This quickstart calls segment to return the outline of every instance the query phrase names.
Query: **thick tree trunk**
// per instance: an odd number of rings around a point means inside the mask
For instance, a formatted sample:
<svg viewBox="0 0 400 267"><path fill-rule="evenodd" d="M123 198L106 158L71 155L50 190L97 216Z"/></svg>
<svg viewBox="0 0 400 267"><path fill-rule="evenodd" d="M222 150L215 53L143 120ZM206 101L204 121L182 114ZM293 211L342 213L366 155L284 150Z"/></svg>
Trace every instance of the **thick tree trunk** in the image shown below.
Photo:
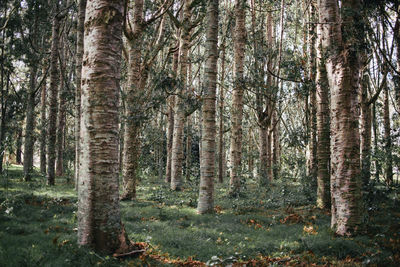
<svg viewBox="0 0 400 267"><path fill-rule="evenodd" d="M35 140L34 136L35 122L35 95L37 72L37 68L34 64L30 69L29 90L27 95L26 118L25 132L24 155L23 165L24 175L24 181L30 181L32 176L33 170L33 166L34 144Z"/></svg>
<svg viewBox="0 0 400 267"><path fill-rule="evenodd" d="M80 152L80 137L81 99L81 80L82 66L82 62L84 47L84 29L85 15L87 0L79 0L78 7L78 16L77 33L76 62L76 71L75 80L76 84L75 95L75 153L75 187L76 191L79 183L79 172L80 162L79 158Z"/></svg>
<svg viewBox="0 0 400 267"><path fill-rule="evenodd" d="M268 147L267 149L268 143L268 128L266 125L262 125L260 124L259 130L260 158L259 176L260 178L260 185L263 186L267 185L269 183L267 166L268 158Z"/></svg>
<svg viewBox="0 0 400 267"><path fill-rule="evenodd" d="M41 100L40 121L41 122L40 129L40 171L42 174L46 174L46 150L47 130L46 132L47 127L46 112L47 100L47 96L46 81L44 80L42 85L41 92ZM43 67L43 72L44 74L45 70Z"/></svg>
<svg viewBox="0 0 400 267"><path fill-rule="evenodd" d="M181 84L179 90L179 95L175 99L174 129L173 134L172 154L171 171L171 189L177 191L181 190L182 184L182 168L184 155L183 152L183 135L185 118L184 109L184 105L182 96L186 94L187 82L188 56L190 41L190 30L188 27L190 26L191 10L191 5L192 1L187 0L184 5L184 12L183 25L180 43L180 49L179 64L180 66L179 77Z"/></svg>
<svg viewBox="0 0 400 267"><path fill-rule="evenodd" d="M59 45L59 40L60 20L59 16L54 16L52 24L52 39L50 61L50 76L49 99L48 133L47 156L48 154L47 165L47 185L55 185L55 171L56 149L56 138L58 103L58 92L59 80L58 61L59 51L58 53Z"/></svg>
<svg viewBox="0 0 400 267"><path fill-rule="evenodd" d="M237 194L240 190L241 168L242 144L242 121L243 115L244 73L244 51L246 43L245 13L246 1L242 0L236 0L235 5L235 16L236 21L234 43L234 54L235 68L234 73L235 77L235 81L232 99L232 104L231 119L232 123L231 130L230 153L231 166L230 175L230 194Z"/></svg>
<svg viewBox="0 0 400 267"><path fill-rule="evenodd" d="M384 88L384 101L383 105L384 113L383 111L384 127L385 151L386 156L385 169L385 173L386 183L390 186L393 182L393 168L392 163L393 165L392 155L392 151L391 130L390 119L389 100L390 96L389 95L389 89L387 85L385 85Z"/></svg>
<svg viewBox="0 0 400 267"><path fill-rule="evenodd" d="M216 89L218 66L217 68L218 54L218 0L210 0L207 9L206 56L205 79L205 86L203 98L202 112L203 116L202 124L203 132L201 142L202 142L201 159L202 157L200 169L201 171L199 198L197 212L201 214L213 212L213 207L214 203L213 198L215 171L216 129Z"/></svg>
<svg viewBox="0 0 400 267"><path fill-rule="evenodd" d="M355 0L344 3L342 7L345 10L342 17L339 16L339 9L337 0L319 0L319 20L322 24L322 46L324 50L329 52L326 62L328 80L331 92L331 173L332 215L331 226L338 235L352 235L361 226L362 210L360 154L360 140L358 126L359 112L358 114L359 62L356 49L351 51L347 48L354 44L354 39L358 37L355 30L355 22L361 9L360 0ZM341 29L341 21L346 21L346 29Z"/></svg>
<svg viewBox="0 0 400 267"><path fill-rule="evenodd" d="M372 105L372 120L373 118L372 124L374 136L374 152L376 155L379 151L379 144L378 146L379 140L379 132L377 118L376 105L375 101ZM378 158L376 158L375 161L375 179L378 183L379 182L381 170L381 166Z"/></svg>
<svg viewBox="0 0 400 267"><path fill-rule="evenodd" d="M317 33L318 37L316 45L317 45L317 56L316 83L317 123L317 136L318 140L317 145L317 160L318 164L317 173L317 206L322 209L330 209L331 196L330 195L330 136L329 93L329 87L324 58L322 51L322 39L321 25L317 25Z"/></svg>
<svg viewBox="0 0 400 267"><path fill-rule="evenodd" d="M368 76L364 75L363 79L360 85L361 89L360 91L361 113L361 132L360 136L361 156L362 174L362 178L364 186L368 185L371 177L371 132L372 120L371 105L367 102L369 101L368 94Z"/></svg>
<svg viewBox="0 0 400 267"><path fill-rule="evenodd" d="M87 4L85 24L85 35L84 39L85 47L82 70L81 130L80 139L81 148L78 193L78 244L92 246L97 251L110 253L124 245L123 227L121 221L119 205L118 178L118 115L120 68L122 45L122 27L124 3L121 1L89 0Z"/></svg>

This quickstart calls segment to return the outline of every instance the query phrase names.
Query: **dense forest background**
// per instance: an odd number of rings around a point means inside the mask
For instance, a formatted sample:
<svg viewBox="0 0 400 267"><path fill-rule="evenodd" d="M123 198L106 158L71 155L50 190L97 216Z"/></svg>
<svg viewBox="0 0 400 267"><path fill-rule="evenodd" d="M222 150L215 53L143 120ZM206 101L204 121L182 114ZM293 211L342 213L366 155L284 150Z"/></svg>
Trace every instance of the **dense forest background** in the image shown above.
<svg viewBox="0 0 400 267"><path fill-rule="evenodd" d="M66 266L109 265L186 265L190 266L244 264L251 266L288 265L397 265L400 261L399 169L400 165L400 10L398 1L280 0L134 0L130 1L76 0L2 0L0 4L0 173L0 265L19 266L42 265Z"/></svg>

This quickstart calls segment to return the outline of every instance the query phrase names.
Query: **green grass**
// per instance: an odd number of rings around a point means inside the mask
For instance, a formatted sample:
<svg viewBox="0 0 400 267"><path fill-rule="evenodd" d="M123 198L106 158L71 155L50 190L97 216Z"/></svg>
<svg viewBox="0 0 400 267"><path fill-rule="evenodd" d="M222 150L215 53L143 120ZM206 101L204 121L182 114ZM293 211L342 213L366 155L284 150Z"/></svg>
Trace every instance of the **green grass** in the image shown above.
<svg viewBox="0 0 400 267"><path fill-rule="evenodd" d="M246 181L247 193L236 199L228 198L227 184L216 184L215 201L218 212L214 214L196 215L197 189L196 185L187 184L183 192L172 192L161 182L151 178L141 182L138 188L138 199L134 201L125 201L121 203L122 220L132 241L149 243L151 254L163 255L165 259L192 259L206 262L214 258L213 262L258 259L262 256L277 259L290 256L289 264L296 265L302 263L330 264L340 266L351 266L364 264L394 266L399 265L400 231L400 209L395 189L387 192L385 188L376 189L370 196L364 234L351 238L336 238L329 227L330 217L326 213L315 208L313 198L306 195L304 187L292 182L274 182L269 189L260 189L253 180ZM72 185L66 182L65 178L57 179L55 187L46 186L44 177L37 175L30 184L21 181L22 171L19 166L11 166L0 179L0 266L137 266L144 265L144 260L151 266L161 266L162 263L151 258L118 260L104 255L100 255L77 245L76 228L76 193Z"/></svg>

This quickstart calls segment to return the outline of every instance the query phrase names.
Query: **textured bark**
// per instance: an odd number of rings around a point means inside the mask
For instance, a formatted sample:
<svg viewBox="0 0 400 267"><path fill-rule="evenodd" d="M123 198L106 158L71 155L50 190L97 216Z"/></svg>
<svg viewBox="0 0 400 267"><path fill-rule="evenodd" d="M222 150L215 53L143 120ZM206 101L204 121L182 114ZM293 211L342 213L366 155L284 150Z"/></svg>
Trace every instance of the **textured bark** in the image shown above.
<svg viewBox="0 0 400 267"><path fill-rule="evenodd" d="M49 99L48 131L47 158L47 185L55 185L55 171L56 149L56 138L58 103L59 69L58 71L59 42L60 16L54 16L52 23L52 41L51 45L50 66L50 76ZM58 7L55 9L58 10Z"/></svg>
<svg viewBox="0 0 400 267"><path fill-rule="evenodd" d="M225 154L224 147L224 97L225 75L225 69L226 47L226 39L224 36L221 48L221 76L219 90L219 116L218 145L218 179L219 183L223 183L224 177L225 176L224 171Z"/></svg>
<svg viewBox="0 0 400 267"><path fill-rule="evenodd" d="M65 76L64 70L65 72L66 62L65 63L66 58L64 52L64 38L61 43L60 52L59 50L61 66L60 71L60 82L58 100L59 98L58 104L59 102L58 112L57 117L58 115L57 125L56 148L56 176L63 176L63 163L64 141L65 119L66 108L66 104L65 100L66 96L66 90L64 78Z"/></svg>
<svg viewBox="0 0 400 267"><path fill-rule="evenodd" d="M379 132L377 118L376 105L375 101L372 105L372 113L373 119L372 124L374 136L374 153L378 153L379 149L378 141L379 139ZM381 170L381 166L378 158L376 158L375 161L375 179L378 183L379 182Z"/></svg>
<svg viewBox="0 0 400 267"><path fill-rule="evenodd" d="M47 126L46 113L47 101L47 97L46 80L44 80L42 85L41 92L41 100L40 121L41 122L40 129L40 172L44 174L46 173L46 150L47 130L46 132ZM43 67L43 72L44 74L45 70Z"/></svg>
<svg viewBox="0 0 400 267"><path fill-rule="evenodd" d="M23 162L24 178L25 181L30 181L32 176L33 168L34 141L35 141L34 135L35 123L35 111L34 113L35 105L35 95L37 72L37 68L35 65L30 67L29 88L27 95L26 118L25 132L24 137L25 137Z"/></svg>
<svg viewBox="0 0 400 267"><path fill-rule="evenodd" d="M244 51L246 43L245 12L246 1L242 0L236 0L235 5L235 17L236 21L234 39L234 63L235 61L234 80L235 78L232 100L231 122L232 124L231 129L230 152L231 167L230 174L230 190L231 194L237 194L240 190L241 168L242 144L242 129L243 109L244 79Z"/></svg>
<svg viewBox="0 0 400 267"><path fill-rule="evenodd" d="M80 137L81 148L78 193L78 244L87 245L98 251L109 253L113 252L121 246L123 241L119 238L123 233L120 216L118 184L118 117L120 66L122 46L123 1L88 0L86 11L84 41L85 45L82 70L81 132Z"/></svg>
<svg viewBox="0 0 400 267"><path fill-rule="evenodd" d="M185 172L185 177L186 181L190 181L190 177L191 173L190 168L191 170L191 156L192 150L191 152L192 138L192 122L190 114L186 119L186 158L185 167L186 165Z"/></svg>
<svg viewBox="0 0 400 267"><path fill-rule="evenodd" d="M78 7L78 15L77 34L76 61L76 72L75 79L76 84L75 95L75 127L75 187L77 191L79 182L79 169L80 163L79 159L80 151L80 135L81 101L81 80L82 66L82 62L84 47L84 29L85 15L87 0L79 0Z"/></svg>
<svg viewBox="0 0 400 267"><path fill-rule="evenodd" d="M269 181L268 176L267 168L268 154L267 150L268 142L268 127L265 126L260 124L259 131L259 137L260 151L259 149L260 156L259 154L260 160L260 168L259 172L260 180L260 185L264 186L268 184Z"/></svg>
<svg viewBox="0 0 400 267"><path fill-rule="evenodd" d="M331 181L332 207L332 217L331 226L338 235L351 235L358 230L361 223L362 213L360 158L360 142L358 126L358 89L359 65L356 49L350 50L357 37L355 33L355 23L357 14L361 9L360 0L353 0L342 4L343 16L339 18L339 9L337 0L319 0L319 20L322 24L322 46L324 51L328 51L326 62L328 80L331 92ZM346 21L346 29L341 27L341 21Z"/></svg>
<svg viewBox="0 0 400 267"><path fill-rule="evenodd" d="M16 163L18 164L22 164L22 138L23 134L22 129L21 127L20 129L18 129L16 145Z"/></svg>
<svg viewBox="0 0 400 267"><path fill-rule="evenodd" d="M122 172L123 178L123 192L120 199L136 199L136 187L138 166L138 162L140 154L140 141L141 121L140 117L142 101L141 98L144 93L145 81L147 76L143 74L141 70L142 62L142 44L143 22L143 10L144 4L143 0L137 0L134 4L132 15L133 21L133 30L132 35L128 37L129 54L128 85L126 91L125 129L124 136L123 168Z"/></svg>
<svg viewBox="0 0 400 267"><path fill-rule="evenodd" d="M384 88L384 98L383 105L384 113L383 111L384 127L385 151L386 156L385 169L385 173L386 183L390 186L393 182L393 170L392 149L391 130L390 119L389 100L390 96L389 93L389 89L387 85L385 85Z"/></svg>
<svg viewBox="0 0 400 267"><path fill-rule="evenodd" d="M167 131L167 154L166 171L165 182L170 184L171 180L171 176L172 154L173 137L174 125L174 117L175 101L175 97L176 96L172 95L168 97L168 110ZM174 54L173 58L173 62L172 66L174 78L175 77L177 76L178 64L179 52L179 48L177 50ZM177 45L179 47L179 41Z"/></svg>
<svg viewBox="0 0 400 267"><path fill-rule="evenodd" d="M213 212L214 201L213 200L215 172L216 128L216 89L218 66L217 68L218 54L218 0L211 0L208 2L207 13L206 49L205 82L203 97L202 114L203 114L202 123L203 132L201 141L202 143L201 158L202 158L200 168L201 171L199 197L197 212L200 214Z"/></svg>
<svg viewBox="0 0 400 267"><path fill-rule="evenodd" d="M330 136L329 95L329 87L325 65L325 61L322 52L321 25L317 25L317 36L318 36L316 44L317 57L316 80L316 85L317 119L317 136L318 140L317 147L317 160L318 164L317 173L317 206L322 209L330 209L330 198L331 200L330 191Z"/></svg>
<svg viewBox="0 0 400 267"><path fill-rule="evenodd" d="M362 174L362 178L364 186L368 184L370 180L371 176L371 134L372 120L371 105L367 102L369 102L368 93L368 76L364 75L362 82L360 85L361 87L360 91L361 113L361 129L360 138L361 154Z"/></svg>
<svg viewBox="0 0 400 267"><path fill-rule="evenodd" d="M178 94L180 94L175 99L174 129L173 133L171 171L171 189L177 191L181 190L182 184L182 167L184 154L183 153L183 136L185 116L184 111L184 105L182 96L186 93L187 83L187 78L188 56L190 41L190 29L191 7L192 0L187 0L184 5L184 11L181 35L180 40L180 47L179 64L180 68L179 73L179 79L181 83Z"/></svg>
<svg viewBox="0 0 400 267"><path fill-rule="evenodd" d="M270 178L275 180L279 178L280 162L279 164L280 156L280 119L278 116L276 110L273 114L272 123L273 127L272 134L273 145L272 158L272 166L273 176Z"/></svg>

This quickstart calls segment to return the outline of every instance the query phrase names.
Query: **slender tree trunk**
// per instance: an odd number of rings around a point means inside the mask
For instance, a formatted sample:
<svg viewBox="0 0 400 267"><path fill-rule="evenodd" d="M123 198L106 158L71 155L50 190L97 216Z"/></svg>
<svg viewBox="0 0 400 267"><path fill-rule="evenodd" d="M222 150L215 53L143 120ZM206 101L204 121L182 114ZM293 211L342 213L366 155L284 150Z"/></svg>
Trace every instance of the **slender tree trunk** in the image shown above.
<svg viewBox="0 0 400 267"><path fill-rule="evenodd" d="M64 78L65 76L64 70L65 71L66 64L65 62L66 58L64 54L64 40L63 38L61 45L59 53L60 53L60 65L62 65L60 69L60 78L59 97L58 95L59 100L58 117L57 124L56 151L56 176L63 176L63 164L64 142L65 118L66 106L65 108L66 102L65 103L66 91Z"/></svg>
<svg viewBox="0 0 400 267"><path fill-rule="evenodd" d="M244 57L246 41L245 14L246 2L245 0L236 0L235 5L235 13L236 21L234 43L234 54L235 68L234 72L235 76L235 82L232 99L232 107L231 116L232 124L231 128L230 157L231 161L230 180L230 193L234 195L240 191L241 167L242 145L242 126L243 110L244 78Z"/></svg>
<svg viewBox="0 0 400 267"><path fill-rule="evenodd" d="M16 164L22 164L22 137L23 135L22 128L19 128L17 133L16 150Z"/></svg>
<svg viewBox="0 0 400 267"><path fill-rule="evenodd" d="M119 205L118 175L118 117L120 68L122 45L122 28L124 4L120 1L88 0L86 11L84 42L85 46L82 70L81 131L80 138L81 148L78 193L78 244L87 245L101 252L111 253L124 246L127 242L121 221Z"/></svg>
<svg viewBox="0 0 400 267"><path fill-rule="evenodd" d="M358 13L362 8L359 0L350 1L342 4L343 16L339 18L339 9L337 0L319 0L319 20L322 24L322 46L324 50L329 52L326 62L328 80L331 92L331 173L332 215L331 225L337 235L351 235L358 230L361 224L362 214L361 178L360 161L360 140L358 126L358 93L359 61L356 49L348 50L355 43L354 39L358 37L355 27L355 22L361 19ZM341 21L346 21L346 28L341 28Z"/></svg>
<svg viewBox="0 0 400 267"><path fill-rule="evenodd" d="M184 5L184 12L183 25L181 37L179 62L180 67L179 76L181 84L179 91L179 95L175 99L174 129L173 134L172 154L171 171L171 189L177 191L181 190L182 184L182 167L184 154L183 153L183 135L185 118L183 97L186 93L187 83L188 56L190 41L190 29L189 29L191 14L191 5L192 1L187 0Z"/></svg>
<svg viewBox="0 0 400 267"><path fill-rule="evenodd" d="M317 206L322 209L330 209L331 196L330 195L330 122L329 107L330 109L329 100L329 87L325 64L325 60L322 51L322 39L321 25L317 25L317 32L318 39L316 44L317 46L317 55L316 82L317 122L317 136L318 140L317 145L317 160L318 164L317 171Z"/></svg>
<svg viewBox="0 0 400 267"><path fill-rule="evenodd" d="M218 66L217 68L218 54L218 0L212 0L208 2L207 13L206 52L205 83L205 88L203 98L202 112L203 116L202 124L203 128L201 158L202 158L200 167L201 173L199 198L197 212L201 214L213 212L213 207L214 203L213 198L215 171L216 129L216 89Z"/></svg>
<svg viewBox="0 0 400 267"><path fill-rule="evenodd" d="M35 95L37 72L37 68L34 64L30 69L29 90L27 96L26 119L25 133L24 154L23 166L24 174L24 181L30 181L32 176L33 170L34 143L35 140L34 136L35 122Z"/></svg>
<svg viewBox="0 0 400 267"><path fill-rule="evenodd" d="M46 174L46 150L47 130L46 132L47 126L46 115L47 97L46 80L44 80L42 85L41 92L41 102L40 119L41 123L40 130L40 171L42 174ZM43 74L46 71L43 67Z"/></svg>
<svg viewBox="0 0 400 267"><path fill-rule="evenodd" d="M273 174L272 179L276 180L279 176L279 172L280 166L279 168L280 152L280 119L278 116L276 111L274 111L272 120L273 130L272 134L273 140L272 164L272 166Z"/></svg>
<svg viewBox="0 0 400 267"><path fill-rule="evenodd" d="M222 53L221 60L221 79L219 89L219 122L218 141L219 139L218 146L218 179L219 183L223 183L224 177L225 176L224 171L225 154L224 147L224 97L225 75L225 68L226 46L226 39L224 36L221 48Z"/></svg>
<svg viewBox="0 0 400 267"><path fill-rule="evenodd" d="M372 110L373 122L372 124L374 136L374 153L377 155L379 151L379 144L378 146L379 140L379 132L377 119L376 104L377 103L373 103ZM376 158L375 161L375 179L378 183L379 182L381 170L381 166L378 158Z"/></svg>
<svg viewBox="0 0 400 267"><path fill-rule="evenodd" d="M390 186L393 182L392 150L391 131L390 119L389 100L389 89L387 85L385 83L384 90L384 100L383 105L384 113L383 111L384 127L385 148L386 158L385 173L386 179L386 183Z"/></svg>
<svg viewBox="0 0 400 267"><path fill-rule="evenodd" d="M363 79L360 85L361 87L360 93L361 111L361 133L360 137L361 155L362 174L362 178L364 186L368 185L371 177L371 128L372 120L371 105L367 102L369 101L368 94L368 85L369 81L367 75L364 75Z"/></svg>
<svg viewBox="0 0 400 267"><path fill-rule="evenodd" d="M142 0L135 1L132 17L133 17L133 28L132 37L128 38L129 52L128 86L126 92L126 107L125 114L126 120L125 122L123 162L123 192L121 196L123 200L128 199L132 200L136 198L136 186L137 180L138 162L140 155L140 149L141 116L142 98L144 94L145 83L142 82L146 80L147 76L143 75L141 68L142 64L142 54L143 12L144 2Z"/></svg>
<svg viewBox="0 0 400 267"><path fill-rule="evenodd" d="M76 84L75 95L75 153L75 189L78 190L79 178L79 172L80 162L79 158L80 152L80 135L81 101L81 80L82 66L82 62L84 47L84 29L85 15L87 0L79 0L78 7L78 17L77 32L76 63L76 71L75 80Z"/></svg>
<svg viewBox="0 0 400 267"><path fill-rule="evenodd" d="M171 177L172 149L173 141L174 121L175 99L175 95L172 95L168 97L168 110L167 131L167 154L166 171L165 182L169 184L171 183ZM177 48L177 51L174 53L172 66L174 77L177 77L178 64L179 52L179 48ZM177 45L179 47L179 42L178 40Z"/></svg>
<svg viewBox="0 0 400 267"><path fill-rule="evenodd" d="M192 142L191 137L192 127L191 116L189 115L186 122L187 125L186 130L187 128L186 143L186 164L185 162L186 168L185 175L186 177L186 181L190 181L190 177L191 171L190 173L191 165L191 146Z"/></svg>
<svg viewBox="0 0 400 267"><path fill-rule="evenodd" d="M269 183L267 167L268 157L268 128L265 124L260 124L259 131L259 135L260 151L259 149L260 155L260 170L259 174L260 178L260 185L264 186L268 184Z"/></svg>
<svg viewBox="0 0 400 267"><path fill-rule="evenodd" d="M58 61L59 51L58 53L59 44L60 17L56 15L53 19L52 26L52 39L50 61L50 76L49 99L48 133L47 156L48 154L47 165L47 185L55 185L55 171L56 149L56 133L58 105L58 92L59 80ZM55 13L59 12L58 11L58 3L57 6Z"/></svg>

